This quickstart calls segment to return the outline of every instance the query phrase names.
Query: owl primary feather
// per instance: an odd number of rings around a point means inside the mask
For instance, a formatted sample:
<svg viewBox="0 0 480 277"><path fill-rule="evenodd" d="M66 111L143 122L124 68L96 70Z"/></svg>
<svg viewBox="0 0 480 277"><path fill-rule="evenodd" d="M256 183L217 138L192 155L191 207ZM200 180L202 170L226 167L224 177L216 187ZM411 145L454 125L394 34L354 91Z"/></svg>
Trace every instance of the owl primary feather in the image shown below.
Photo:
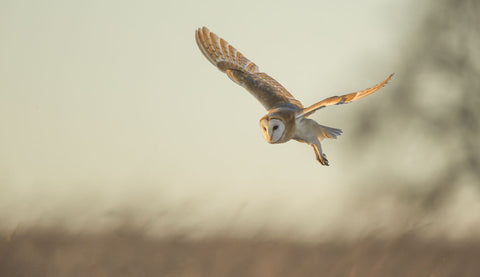
<svg viewBox="0 0 480 277"><path fill-rule="evenodd" d="M205 57L222 72L226 73L229 78L249 91L267 110L267 114L260 119L260 125L263 136L268 143L273 144L284 143L292 139L309 144L313 149L317 160L323 165L329 166L327 158L321 147L321 141L326 138L335 139L342 133L340 129L324 126L307 117L319 109L330 105L345 104L365 97L380 89L392 78L393 74L381 82L370 88L360 91L340 96L332 96L310 106L305 107L297 100L277 81L265 73L259 71L259 67L244 56L226 41L204 27L196 30L195 36L198 46Z"/></svg>

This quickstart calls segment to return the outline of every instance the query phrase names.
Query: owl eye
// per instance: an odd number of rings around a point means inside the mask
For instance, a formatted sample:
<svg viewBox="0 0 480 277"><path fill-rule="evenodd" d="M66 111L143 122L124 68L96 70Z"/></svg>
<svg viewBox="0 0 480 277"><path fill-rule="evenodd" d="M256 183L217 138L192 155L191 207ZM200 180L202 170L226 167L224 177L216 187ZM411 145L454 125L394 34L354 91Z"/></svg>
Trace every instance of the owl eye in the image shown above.
<svg viewBox="0 0 480 277"><path fill-rule="evenodd" d="M274 125L276 126L273 126L273 130L277 130L278 129L278 125Z"/></svg>

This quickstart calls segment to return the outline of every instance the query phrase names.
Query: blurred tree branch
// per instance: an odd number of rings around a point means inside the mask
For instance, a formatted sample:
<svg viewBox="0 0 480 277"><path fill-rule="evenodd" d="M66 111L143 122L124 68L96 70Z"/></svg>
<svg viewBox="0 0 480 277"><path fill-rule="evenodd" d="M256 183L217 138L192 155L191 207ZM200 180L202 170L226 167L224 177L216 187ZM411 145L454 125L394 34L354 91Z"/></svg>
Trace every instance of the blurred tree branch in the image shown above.
<svg viewBox="0 0 480 277"><path fill-rule="evenodd" d="M430 10L419 29L417 34L410 43L411 47L405 50L402 69L398 70L394 80L396 90L390 92L390 98L382 106L375 110L364 110L359 118L360 123L355 131L363 146L381 131L392 131L387 126L394 125L396 130L406 130L415 126L415 133L426 136L432 145L436 145L437 151L444 151L444 164L437 174L428 177L428 182L433 186L424 196L424 204L429 207L441 203L458 183L466 176L473 178L480 186L480 15L480 0L442 0L440 1L430 1ZM417 142L413 136L408 141L400 140L393 133L392 140L384 143L396 145L401 153L401 148ZM452 145L457 146L454 154L446 152ZM370 151L372 150L359 147L359 151ZM395 160L390 164L395 167Z"/></svg>

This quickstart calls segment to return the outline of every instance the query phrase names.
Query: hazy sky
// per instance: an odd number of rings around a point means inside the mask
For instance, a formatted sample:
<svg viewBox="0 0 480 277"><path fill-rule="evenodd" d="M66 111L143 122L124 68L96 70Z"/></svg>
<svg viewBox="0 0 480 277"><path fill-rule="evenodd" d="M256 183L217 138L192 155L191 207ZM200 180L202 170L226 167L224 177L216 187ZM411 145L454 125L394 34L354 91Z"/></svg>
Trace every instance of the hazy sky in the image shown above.
<svg viewBox="0 0 480 277"><path fill-rule="evenodd" d="M323 147L331 163L331 167L321 167L309 146L294 142L278 145L268 145L262 137L258 121L266 113L256 100L210 64L197 49L194 38L195 28L206 26L229 42L266 72L278 80L298 99L308 105L331 95L347 93L368 87L384 79L397 68L400 55L415 32L422 13L422 7L410 5L411 1L233 1L4 1L0 1L0 181L0 218L8 228L39 224L62 223L80 228L103 226L125 211L133 211L138 218L162 221L154 224L175 228L197 228L200 232L230 228L260 229L264 226L280 226L285 233L300 228L305 236L322 234L330 223L341 224L351 194L362 189L361 177L368 173L362 157L349 156L348 148L360 147L348 133L355 123L355 112L368 106L373 109L393 91L388 89L401 79L400 75L377 94L354 104L323 110L313 116L319 123L343 129L344 133L338 140L324 141Z"/></svg>

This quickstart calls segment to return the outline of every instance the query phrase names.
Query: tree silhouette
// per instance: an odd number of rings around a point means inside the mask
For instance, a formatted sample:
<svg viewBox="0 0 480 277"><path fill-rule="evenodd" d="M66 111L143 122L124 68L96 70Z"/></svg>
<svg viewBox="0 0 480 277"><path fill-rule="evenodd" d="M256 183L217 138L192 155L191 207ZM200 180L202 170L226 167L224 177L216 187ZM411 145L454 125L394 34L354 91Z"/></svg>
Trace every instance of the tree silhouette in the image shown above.
<svg viewBox="0 0 480 277"><path fill-rule="evenodd" d="M440 151L442 160L435 173L418 179L418 184L429 188L419 195L423 207L431 208L441 203L460 182L480 183L480 0L442 0L440 1L430 1L429 11L419 27L417 34L403 54L401 65L392 83L396 91L391 91L389 99L376 110L364 110L359 118L360 123L355 131L362 145L367 145L370 140L381 132L388 132L392 140L384 143L395 145L395 153L401 156L403 150L410 145L420 143L415 139L420 135L429 142L425 145L425 156L429 155L428 151ZM430 167L427 160L420 159L418 165L421 169ZM381 164L384 168L397 166L394 160ZM358 155L364 154L368 151L373 151L374 147L359 149ZM400 131L408 134L407 138L396 136Z"/></svg>

